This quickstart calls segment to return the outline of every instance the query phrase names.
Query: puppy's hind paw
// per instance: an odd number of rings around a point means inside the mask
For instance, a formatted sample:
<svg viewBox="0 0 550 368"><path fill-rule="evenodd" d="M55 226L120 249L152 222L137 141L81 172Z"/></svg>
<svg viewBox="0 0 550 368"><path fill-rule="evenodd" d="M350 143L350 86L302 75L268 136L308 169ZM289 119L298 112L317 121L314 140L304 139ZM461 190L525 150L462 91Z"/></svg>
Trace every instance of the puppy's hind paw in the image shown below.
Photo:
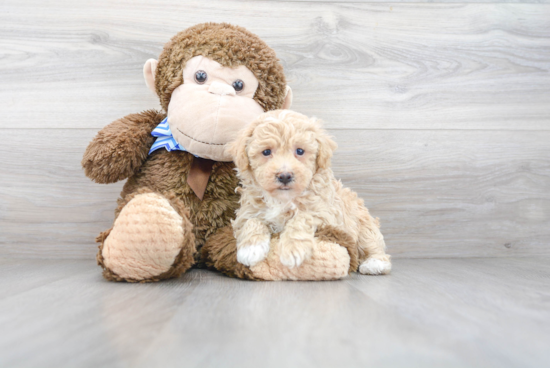
<svg viewBox="0 0 550 368"><path fill-rule="evenodd" d="M359 270L361 274L374 275L388 274L391 270L391 264L389 261L381 260L374 258L368 258L360 265Z"/></svg>
<svg viewBox="0 0 550 368"><path fill-rule="evenodd" d="M270 242L268 241L257 244L241 247L237 252L237 261L242 264L250 267L255 265L265 259L269 251L270 247Z"/></svg>

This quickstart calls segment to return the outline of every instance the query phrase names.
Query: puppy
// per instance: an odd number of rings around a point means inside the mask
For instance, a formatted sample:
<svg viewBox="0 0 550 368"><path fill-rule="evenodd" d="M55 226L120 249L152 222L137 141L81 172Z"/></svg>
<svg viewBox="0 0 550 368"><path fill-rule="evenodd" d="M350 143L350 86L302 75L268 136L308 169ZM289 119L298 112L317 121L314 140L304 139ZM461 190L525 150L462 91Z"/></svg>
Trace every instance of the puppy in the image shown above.
<svg viewBox="0 0 550 368"><path fill-rule="evenodd" d="M364 274L388 274L391 269L390 256L385 253L385 245L377 219L373 218L356 193L342 186L341 182L336 180L330 167L330 160L336 145L316 120L288 110L277 110L263 114L250 124L228 148L235 162L241 183L241 206L232 224L237 243L237 260L244 265L253 266L264 259L269 251L272 234L279 234L278 243L281 263L288 267L297 267L310 257L316 244L315 231L322 226L331 226L347 232L352 238L358 250L360 264L359 271Z"/></svg>

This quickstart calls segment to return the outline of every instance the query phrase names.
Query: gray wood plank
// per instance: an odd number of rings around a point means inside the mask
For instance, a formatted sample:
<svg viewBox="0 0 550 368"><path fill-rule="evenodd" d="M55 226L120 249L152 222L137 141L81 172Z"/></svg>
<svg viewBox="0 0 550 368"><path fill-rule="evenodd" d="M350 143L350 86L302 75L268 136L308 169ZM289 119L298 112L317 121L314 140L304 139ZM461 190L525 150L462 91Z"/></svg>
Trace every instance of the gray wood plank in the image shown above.
<svg viewBox="0 0 550 368"><path fill-rule="evenodd" d="M0 279L0 291L8 285L14 293L0 301L0 365L12 367L152 367L335 367L539 367L548 365L550 357L547 347L550 342L550 285L547 281L550 276L548 257L504 259L396 259L392 275L377 277L355 275L338 282L250 282L227 278L219 274L202 270L191 271L179 279L153 284L110 283L101 279L100 270L91 262L68 260L62 268L80 267L80 272L23 292L18 292L17 287L26 285L25 276L36 263L32 261L20 261L22 266ZM56 277L61 262L45 262L41 275L34 273L34 279Z"/></svg>
<svg viewBox="0 0 550 368"><path fill-rule="evenodd" d="M9 281L0 283L0 300L20 294L40 287L84 272L89 270L89 266L95 264L93 257L87 260L76 260L69 262L65 260L24 259L4 258L0 258L0 279Z"/></svg>
<svg viewBox="0 0 550 368"><path fill-rule="evenodd" d="M297 282L288 283L250 282L237 282L220 275L214 275L202 282L195 290L194 294L181 305L170 322L148 348L140 355L138 367L161 366L178 366L182 356L189 367L350 367L410 367L477 366L461 348L454 350L452 342L438 339L438 334L412 321L406 320L373 301L343 282L319 283ZM197 314L208 316L197 319Z"/></svg>
<svg viewBox="0 0 550 368"><path fill-rule="evenodd" d="M520 367L539 367L549 365L550 353L547 348L550 341L550 266L547 259L509 258L510 259L398 260L392 278L366 278L356 274L348 280L349 284L361 291L370 298L405 317L424 326L439 329L442 335L453 334L459 341L468 342L480 347L494 357L501 355L503 364Z"/></svg>
<svg viewBox="0 0 550 368"><path fill-rule="evenodd" d="M333 162L334 170L339 177L362 196L374 215L381 218L383 233L387 236L390 253L409 257L513 256L521 256L524 251L548 255L548 243L550 227L550 137L543 132L410 131L351 131L347 132L333 131L340 147Z"/></svg>
<svg viewBox="0 0 550 368"><path fill-rule="evenodd" d="M4 157L0 165L0 254L23 257L52 258L64 257L93 259L97 247L94 240L97 235L112 225L116 201L124 183L108 185L95 184L85 177L80 165L80 161L87 144L97 132L89 130L58 130L19 131L9 130L9 138L0 148L0 157Z"/></svg>
<svg viewBox="0 0 550 368"><path fill-rule="evenodd" d="M191 273L180 279L156 284L125 284L111 283L102 279L100 270L94 262L78 262L84 271L32 290L5 299L0 302L0 325L3 332L0 337L0 365L14 367L126 367L155 336L172 317L177 308L199 283L200 274ZM9 280L17 284L17 274L13 274L11 278L2 280L2 284Z"/></svg>
<svg viewBox="0 0 550 368"><path fill-rule="evenodd" d="M505 3L540 4L547 4L549 0L398 0L394 1L382 0L270 0L272 1L285 3L292 2L325 3L323 2L332 3L355 4L362 4L381 3L393 5L393 4L410 3L458 3L458 4L471 3L481 4L488 3L496 3L498 4ZM257 0L244 0L253 3L257 2Z"/></svg>
<svg viewBox="0 0 550 368"><path fill-rule="evenodd" d="M350 4L357 3L361 4L380 3L390 4L411 3L459 3L457 4L472 3L480 4L489 3L511 3L540 4L547 4L549 0L396 0L394 1L382 0L316 0L270 0L272 1L276 1L284 3L289 2L296 2L321 3L325 2L334 3L339 3ZM245 0L251 3L254 3L258 0Z"/></svg>
<svg viewBox="0 0 550 368"><path fill-rule="evenodd" d="M363 197L374 216L380 217L390 253L396 257L448 257L549 255L550 217L550 133L522 131L361 131L331 130L340 146L334 157L333 166L336 175ZM111 226L116 199L122 184L96 185L84 177L79 161L87 144L95 134L95 130L10 130L9 138L0 148L0 226L0 255L18 257L55 258L93 258L96 251L95 235Z"/></svg>
<svg viewBox="0 0 550 368"><path fill-rule="evenodd" d="M296 110L323 118L334 128L435 129L550 129L550 4L393 4L298 2L258 2L220 1L198 2L165 0L156 2L83 1L68 3L58 0L45 3L38 1L4 1L0 14L0 100L1 127L52 128L98 128L123 115L158 106L155 97L145 88L141 73L144 61L159 54L163 44L179 30L203 21L227 21L244 26L258 34L274 47L283 63L294 91Z"/></svg>

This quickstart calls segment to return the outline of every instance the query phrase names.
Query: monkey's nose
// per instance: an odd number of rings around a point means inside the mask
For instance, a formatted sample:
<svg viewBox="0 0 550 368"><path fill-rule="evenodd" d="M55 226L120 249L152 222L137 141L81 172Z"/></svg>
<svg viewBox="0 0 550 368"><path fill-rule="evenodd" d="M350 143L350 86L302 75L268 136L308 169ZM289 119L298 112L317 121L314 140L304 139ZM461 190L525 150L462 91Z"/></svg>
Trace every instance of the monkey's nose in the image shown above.
<svg viewBox="0 0 550 368"><path fill-rule="evenodd" d="M231 86L227 84L215 81L214 80L209 87L208 92L211 93L219 95L229 95L234 96L237 94L236 93L235 89Z"/></svg>
<svg viewBox="0 0 550 368"><path fill-rule="evenodd" d="M280 182L285 185L289 183L293 180L293 174L288 172L282 172L277 175L277 180Z"/></svg>

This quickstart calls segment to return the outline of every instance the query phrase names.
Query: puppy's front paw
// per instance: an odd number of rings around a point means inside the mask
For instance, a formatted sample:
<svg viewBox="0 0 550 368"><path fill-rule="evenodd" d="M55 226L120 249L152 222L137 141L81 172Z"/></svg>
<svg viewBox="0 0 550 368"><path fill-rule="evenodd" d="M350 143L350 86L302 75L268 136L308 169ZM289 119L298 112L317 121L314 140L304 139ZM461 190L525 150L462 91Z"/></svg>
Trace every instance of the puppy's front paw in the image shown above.
<svg viewBox="0 0 550 368"><path fill-rule="evenodd" d="M290 240L282 244L281 243L280 256L280 260L283 265L291 268L295 267L299 267L305 260L310 258L312 254L313 244L313 240Z"/></svg>
<svg viewBox="0 0 550 368"><path fill-rule="evenodd" d="M238 262L247 266L253 266L265 259L269 251L270 243L269 239L256 244L245 246L240 247L237 252L237 258Z"/></svg>
<svg viewBox="0 0 550 368"><path fill-rule="evenodd" d="M391 265L390 261L387 261L374 258L368 258L360 265L359 270L361 274L374 275L388 274L391 270Z"/></svg>

